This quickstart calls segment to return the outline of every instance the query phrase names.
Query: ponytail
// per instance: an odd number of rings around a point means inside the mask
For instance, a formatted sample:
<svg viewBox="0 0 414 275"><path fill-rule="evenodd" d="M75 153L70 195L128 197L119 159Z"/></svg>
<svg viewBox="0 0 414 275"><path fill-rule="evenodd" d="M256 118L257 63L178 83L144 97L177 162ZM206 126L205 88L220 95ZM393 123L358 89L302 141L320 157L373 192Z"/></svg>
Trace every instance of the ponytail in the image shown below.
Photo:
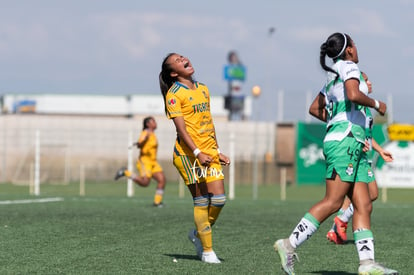
<svg viewBox="0 0 414 275"><path fill-rule="evenodd" d="M327 56L333 60L334 62L339 59L343 59L346 57L346 53L345 49L351 45L351 39L348 34L340 33L335 33L330 35L326 41L321 45L320 50L320 64L322 68L326 71L334 73L337 77L336 76L336 81L339 77L339 74L329 66L326 65L325 61Z"/></svg>
<svg viewBox="0 0 414 275"><path fill-rule="evenodd" d="M159 75L159 82L161 93L163 97L165 112L167 115L166 95L168 91L174 83L176 79L170 76L172 70L171 70L170 66L167 62L168 58L175 53L169 53L164 59L162 63L162 69Z"/></svg>
<svg viewBox="0 0 414 275"><path fill-rule="evenodd" d="M328 71L334 73L336 76L337 79L339 76L339 74L329 66L327 65L326 65L327 47L327 43L325 42L321 45L320 50L320 64L322 68L326 71Z"/></svg>

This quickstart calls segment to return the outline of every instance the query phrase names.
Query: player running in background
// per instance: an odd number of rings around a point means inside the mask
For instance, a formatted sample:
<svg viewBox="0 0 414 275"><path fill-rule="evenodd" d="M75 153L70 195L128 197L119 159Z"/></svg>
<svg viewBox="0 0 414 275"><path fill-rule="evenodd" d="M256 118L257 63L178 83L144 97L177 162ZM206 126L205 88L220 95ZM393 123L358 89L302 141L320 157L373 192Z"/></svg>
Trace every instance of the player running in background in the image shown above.
<svg viewBox="0 0 414 275"><path fill-rule="evenodd" d="M166 182L162 167L157 160L157 151L158 145L157 138L155 134L155 131L157 127L157 123L153 117L150 116L143 119L143 129L137 142L134 143L130 146L135 146L140 149L140 153L136 163L136 167L140 175L135 174L124 167L120 168L115 175L115 181L124 176L125 176L131 179L140 186L146 187L150 184L151 178L155 179L157 183L156 191L154 197L153 205L157 207L163 207L163 198Z"/></svg>
<svg viewBox="0 0 414 275"><path fill-rule="evenodd" d="M278 239L273 246L279 255L283 270L288 274L294 274L294 261L297 256L295 250L313 235L328 217L339 210L346 195L349 196L354 206L353 227L354 237L359 260L358 274L398 274L398 272L387 268L375 262L374 251L374 241L370 221L372 206L367 183L357 181L357 173L360 165L361 153L365 143L365 125L366 121L364 106L375 108L382 116L386 110L385 104L369 97L360 91L360 71L357 65L359 61L357 47L349 35L342 33L334 33L320 46L320 65L327 73L327 79L323 93L319 93L313 102L309 110L310 114L323 121L327 121L327 130L324 140L323 150L326 160L326 189L325 198L313 205L296 226L289 237L285 239ZM327 55L334 63L331 68L325 64Z"/></svg>
<svg viewBox="0 0 414 275"><path fill-rule="evenodd" d="M216 221L226 201L222 164L227 165L231 164L229 158L220 152L216 137L215 129L210 111L210 95L207 86L193 79L194 69L189 59L176 53L169 53L162 62L162 69L159 75L160 88L164 99L166 116L174 122L177 133L177 137L173 152L173 163L180 174L192 195L194 208L194 221L196 229L190 230L188 237L195 247L198 256L204 263L221 263L213 250L212 235L212 226Z"/></svg>
<svg viewBox="0 0 414 275"><path fill-rule="evenodd" d="M366 145L364 148L361 162L366 162L367 171L366 176L367 176L369 192L371 200L374 201L378 198L378 189L374 174L371 168L372 166L373 149L378 152L385 162L391 162L393 158L391 153L383 149L372 137L373 117L370 109L366 107L366 116L367 120L366 125ZM348 197L346 197L342 206L334 220L332 227L327 234L327 239L336 244L344 244L347 240L347 233L348 221L352 218L354 210L353 206ZM361 72L360 82L363 86L365 81L369 94L372 93L372 84L367 75L363 72Z"/></svg>

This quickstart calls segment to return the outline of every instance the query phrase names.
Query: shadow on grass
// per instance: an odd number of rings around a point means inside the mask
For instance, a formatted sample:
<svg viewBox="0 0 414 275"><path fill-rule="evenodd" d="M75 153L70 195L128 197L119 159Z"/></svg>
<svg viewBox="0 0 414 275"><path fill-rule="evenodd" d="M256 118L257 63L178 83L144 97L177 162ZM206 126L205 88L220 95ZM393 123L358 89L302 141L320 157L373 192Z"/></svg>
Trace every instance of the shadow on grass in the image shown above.
<svg viewBox="0 0 414 275"><path fill-rule="evenodd" d="M351 244L354 245L355 243L355 241L353 240L349 240L348 238L347 242L346 240L344 244L349 245L347 244Z"/></svg>
<svg viewBox="0 0 414 275"><path fill-rule="evenodd" d="M350 274L354 275L357 273L342 272L340 271L314 271L309 273L324 275L352 275Z"/></svg>
<svg viewBox="0 0 414 275"><path fill-rule="evenodd" d="M174 258L178 260L178 259L195 260L200 261L199 257L196 255L192 255L176 254L163 254L166 256L170 257L174 259ZM225 262L225 260L223 260L223 259L219 257L219 260L223 262Z"/></svg>
<svg viewBox="0 0 414 275"><path fill-rule="evenodd" d="M337 244L338 245L353 245L355 244L354 240L349 240L349 239L344 242L340 244ZM329 244L333 245L337 245L336 244L332 242L329 242Z"/></svg>
<svg viewBox="0 0 414 275"><path fill-rule="evenodd" d="M195 260L199 261L200 260L197 255L193 255L177 254L163 254L166 256L177 259L177 260L180 259Z"/></svg>

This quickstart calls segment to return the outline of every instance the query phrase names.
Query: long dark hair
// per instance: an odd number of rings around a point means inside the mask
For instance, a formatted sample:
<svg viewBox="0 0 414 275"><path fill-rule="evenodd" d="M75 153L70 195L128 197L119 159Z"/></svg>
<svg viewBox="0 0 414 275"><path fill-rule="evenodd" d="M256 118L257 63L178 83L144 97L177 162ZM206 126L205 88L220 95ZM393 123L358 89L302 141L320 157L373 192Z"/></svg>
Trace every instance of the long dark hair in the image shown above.
<svg viewBox="0 0 414 275"><path fill-rule="evenodd" d="M325 62L326 60L326 56L333 59L334 62L339 59L344 59L346 55L345 49L350 46L352 46L352 39L348 34L342 33L337 32L329 36L326 41L321 45L320 50L320 63L321 67L325 70L333 73L337 76L336 79L339 77L339 74L329 66L327 66Z"/></svg>
<svg viewBox="0 0 414 275"><path fill-rule="evenodd" d="M168 91L174 83L176 81L176 77L172 77L171 74L172 70L170 64L167 63L168 58L175 53L169 53L164 59L162 63L160 75L159 73L159 82L161 93L163 97L164 102L165 112L167 115L166 97L166 95Z"/></svg>

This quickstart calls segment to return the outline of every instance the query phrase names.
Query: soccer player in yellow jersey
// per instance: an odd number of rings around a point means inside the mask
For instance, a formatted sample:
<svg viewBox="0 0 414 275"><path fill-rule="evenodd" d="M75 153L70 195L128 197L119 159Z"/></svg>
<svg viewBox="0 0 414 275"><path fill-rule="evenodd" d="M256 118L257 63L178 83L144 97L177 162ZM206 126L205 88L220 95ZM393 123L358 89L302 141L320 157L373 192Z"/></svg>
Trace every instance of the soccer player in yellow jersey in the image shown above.
<svg viewBox="0 0 414 275"><path fill-rule="evenodd" d="M153 205L157 207L163 207L163 201L162 203L166 182L162 167L160 165L157 160L157 151L158 145L157 138L154 132L157 127L156 120L152 117L146 117L143 121L143 129L137 142L133 143L132 146L137 146L140 150L140 154L137 160L136 165L139 175L135 175L124 167L118 170L115 176L115 181L124 176L125 176L131 179L140 186L144 187L148 186L152 178L157 181L157 186L154 198L154 202Z"/></svg>
<svg viewBox="0 0 414 275"><path fill-rule="evenodd" d="M221 153L217 143L215 130L210 110L210 96L207 86L194 80L193 77L194 69L188 58L176 53L169 53L162 62L162 69L159 75L160 88L164 99L166 115L172 120L176 128L177 136L173 152L173 162L192 195L194 207L194 220L196 229L190 231L188 237L195 247L198 256L204 263L221 263L213 250L212 243L212 226L216 221L226 201L222 165L229 165L230 161L228 157Z"/></svg>

